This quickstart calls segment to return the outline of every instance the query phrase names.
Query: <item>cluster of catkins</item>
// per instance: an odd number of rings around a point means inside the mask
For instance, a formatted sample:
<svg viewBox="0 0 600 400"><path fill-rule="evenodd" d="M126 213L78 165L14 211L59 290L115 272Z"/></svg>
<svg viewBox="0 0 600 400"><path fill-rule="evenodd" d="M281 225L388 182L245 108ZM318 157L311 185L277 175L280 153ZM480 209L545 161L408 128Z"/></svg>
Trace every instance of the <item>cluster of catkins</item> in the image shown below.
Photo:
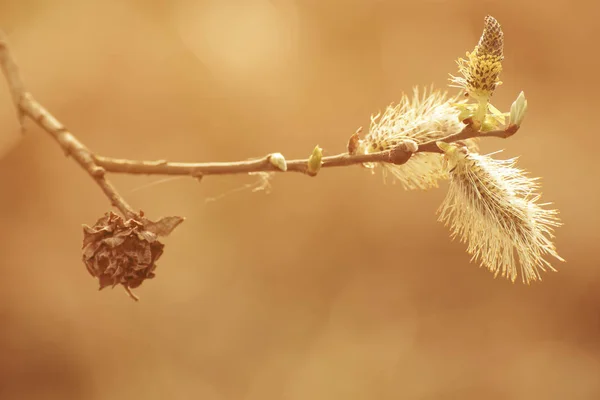
<svg viewBox="0 0 600 400"><path fill-rule="evenodd" d="M385 177L390 175L407 189L427 189L437 187L440 180L449 180L449 191L438 212L440 221L451 228L452 235L467 244L468 253L496 276L500 275L514 282L520 273L524 284L541 279L541 272L555 269L546 258L551 256L562 262L553 243L553 228L560 225L557 211L543 208L546 204L539 204L538 179L527 177L523 170L516 168L516 159L500 160L478 153L477 139L473 138L451 144L437 142L442 153L415 153L405 165L383 163L366 166L380 169ZM520 126L527 104L522 92L508 113L502 113L490 104L490 98L500 82L499 77L502 69L504 37L500 25L492 16L486 16L483 34L474 50L458 60L459 76L450 76L451 86L462 89L456 96L450 97L444 92L431 89L420 92L416 87L412 96L404 95L398 104L389 106L382 114L372 117L369 132L359 143L358 153L368 153L390 150L402 141L412 140L419 144L442 139L465 128L467 118L478 125L482 131L497 129L502 124Z"/></svg>

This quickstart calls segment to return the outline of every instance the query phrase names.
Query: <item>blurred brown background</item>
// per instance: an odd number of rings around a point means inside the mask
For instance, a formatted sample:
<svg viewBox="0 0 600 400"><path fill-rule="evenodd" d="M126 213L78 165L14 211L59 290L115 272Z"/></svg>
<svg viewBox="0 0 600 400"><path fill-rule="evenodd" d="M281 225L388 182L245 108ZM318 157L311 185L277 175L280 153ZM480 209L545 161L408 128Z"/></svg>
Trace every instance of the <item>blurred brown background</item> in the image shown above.
<svg viewBox="0 0 600 400"><path fill-rule="evenodd" d="M32 124L22 139L5 84L0 94L0 399L303 399L600 399L600 273L597 259L600 168L597 163L598 59L597 1L512 1L256 0L237 1L1 0L0 25L8 33L28 89L90 147L101 154L134 158L191 161L237 160L278 151L290 157L306 157L317 143L330 155L344 150L348 136L381 109L417 84L444 87L457 59L477 43L485 14L493 14L505 28L505 71L494 104L505 111L521 89L529 98L529 111L522 130L508 141L486 140L483 151L505 148L504 156L522 155L521 166L543 178L544 199L556 203L565 225L557 231L557 249L568 262L530 287L500 279L470 263L463 244L453 242L434 214L447 187L428 192L406 192L356 167L325 171L316 180L295 174L275 176L272 193L241 191L207 204L206 199L255 181L247 176L207 178L201 184L182 178L139 190L157 177L112 176L112 180L131 203L153 217L181 215L188 219L169 239L155 278L136 290L142 301L136 304L120 289L100 291L80 260L81 224L92 223L110 208L100 191L73 161L65 158L50 137Z"/></svg>

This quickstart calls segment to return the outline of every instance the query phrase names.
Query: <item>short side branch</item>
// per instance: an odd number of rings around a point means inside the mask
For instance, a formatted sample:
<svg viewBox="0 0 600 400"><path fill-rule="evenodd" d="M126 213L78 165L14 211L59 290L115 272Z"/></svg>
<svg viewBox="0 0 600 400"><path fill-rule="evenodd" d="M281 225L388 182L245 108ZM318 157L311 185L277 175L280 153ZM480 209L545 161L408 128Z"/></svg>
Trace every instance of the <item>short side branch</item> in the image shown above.
<svg viewBox="0 0 600 400"><path fill-rule="evenodd" d="M450 135L442 139L428 142L419 145L418 152L430 152L443 153L435 143L440 142L450 143L457 142L473 138L484 138L488 137L507 138L515 134L519 128L517 125L510 125L502 130L495 130L483 132L475 128L472 118L462 121L467 124L460 132Z"/></svg>
<svg viewBox="0 0 600 400"><path fill-rule="evenodd" d="M127 217L132 219L136 214L132 208L118 193L105 176L105 170L96 164L90 150L86 147L72 134L51 114L27 92L19 74L17 66L11 56L5 35L0 32L0 64L6 79L19 115L19 119L22 125L24 117L28 117L34 121L55 139L67 156L71 156L97 183L113 205Z"/></svg>

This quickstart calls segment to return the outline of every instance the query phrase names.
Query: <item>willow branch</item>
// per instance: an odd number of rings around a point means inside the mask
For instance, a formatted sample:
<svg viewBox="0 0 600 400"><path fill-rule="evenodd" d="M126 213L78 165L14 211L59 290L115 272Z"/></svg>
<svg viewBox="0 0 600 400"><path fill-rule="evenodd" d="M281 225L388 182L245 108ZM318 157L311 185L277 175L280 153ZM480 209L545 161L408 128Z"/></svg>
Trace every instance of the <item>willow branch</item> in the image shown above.
<svg viewBox="0 0 600 400"><path fill-rule="evenodd" d="M198 178L207 175L245 174L255 172L298 172L307 174L308 159L299 159L287 160L287 170L283 171L271 163L270 154L263 157L244 161L224 162L189 163L183 162L169 162L165 160L149 161L122 159L93 155L95 163L109 172L118 173L152 175L182 175ZM403 164L408 161L413 152L404 144L400 143L395 149L367 154L355 154L343 153L322 158L322 168L351 166L367 163L384 163ZM442 139L420 144L415 152L426 152L443 153L435 143L441 141L449 143L462 141L467 139L489 137L506 138L512 136L518 129L517 125L512 125L503 130L496 130L484 132L475 129L471 120L467 120L465 128L456 134L452 134Z"/></svg>
<svg viewBox="0 0 600 400"><path fill-rule="evenodd" d="M88 173L101 189L113 205L127 217L132 219L136 214L132 208L118 193L114 187L105 177L105 170L96 164L91 151L72 134L27 91L20 77L17 65L11 55L5 35L0 31L0 65L7 81L22 127L24 121L24 117L28 117L44 130L52 136L63 150L66 156L70 156Z"/></svg>
<svg viewBox="0 0 600 400"><path fill-rule="evenodd" d="M440 140L434 140L419 145L417 152L430 152L443 153L441 149L437 146L436 142L440 142L452 143L474 138L484 138L488 137L507 138L515 134L519 128L517 125L510 125L504 129L500 130L494 130L483 132L475 128L475 122L470 118L465 120L466 126L459 132L448 136Z"/></svg>
<svg viewBox="0 0 600 400"><path fill-rule="evenodd" d="M244 161L195 163L175 162L169 162L165 160L151 161L143 161L113 158L96 155L94 159L98 166L102 166L107 172L134 174L157 175L187 175L198 178L207 175L245 174L255 172L298 172L308 174L308 159L287 160L287 170L283 171L270 162L271 153L261 158ZM345 153L332 156L323 157L321 168L349 166L373 162L385 162L399 164L405 163L412 153L406 150L401 149L397 152L385 151L369 154L360 154L352 155Z"/></svg>
<svg viewBox="0 0 600 400"><path fill-rule="evenodd" d="M313 176L308 167L309 159L299 159L287 160L285 171L271 161L272 153L260 158L241 161L194 163L181 162L134 160L108 157L96 154L90 150L69 131L25 89L4 35L0 31L0 64L8 84L21 121L27 116L54 138L66 155L71 157L87 172L103 191L113 206L117 207L125 216L131 218L137 216L132 208L118 193L105 176L106 172L132 174L157 175L180 175L193 177L199 179L206 175L244 174L256 172L297 172ZM348 152L321 158L321 168L340 167L370 163L391 163L399 165L407 162L413 153L424 152L442 153L435 140L417 145L409 142L402 142L394 148L390 150L366 154L352 154ZM494 137L507 138L516 132L519 127L512 125L503 130L480 132L471 119L464 121L466 125L463 130L439 140L448 143L479 137Z"/></svg>

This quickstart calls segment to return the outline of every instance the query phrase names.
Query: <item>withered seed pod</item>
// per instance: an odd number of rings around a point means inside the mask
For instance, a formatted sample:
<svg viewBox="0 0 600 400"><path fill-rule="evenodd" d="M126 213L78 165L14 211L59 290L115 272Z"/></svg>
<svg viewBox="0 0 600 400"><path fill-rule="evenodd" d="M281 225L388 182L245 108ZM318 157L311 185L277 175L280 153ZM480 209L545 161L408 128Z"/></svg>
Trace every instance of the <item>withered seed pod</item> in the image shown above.
<svg viewBox="0 0 600 400"><path fill-rule="evenodd" d="M154 233L144 229L142 222L133 219L125 220L114 212L110 212L97 221L92 228L84 224L83 255L83 260L90 274L99 280L100 290L108 286L123 285L132 298L137 299L130 290L141 285L144 280L153 278L156 262L162 254L164 245L158 241L158 236Z"/></svg>

